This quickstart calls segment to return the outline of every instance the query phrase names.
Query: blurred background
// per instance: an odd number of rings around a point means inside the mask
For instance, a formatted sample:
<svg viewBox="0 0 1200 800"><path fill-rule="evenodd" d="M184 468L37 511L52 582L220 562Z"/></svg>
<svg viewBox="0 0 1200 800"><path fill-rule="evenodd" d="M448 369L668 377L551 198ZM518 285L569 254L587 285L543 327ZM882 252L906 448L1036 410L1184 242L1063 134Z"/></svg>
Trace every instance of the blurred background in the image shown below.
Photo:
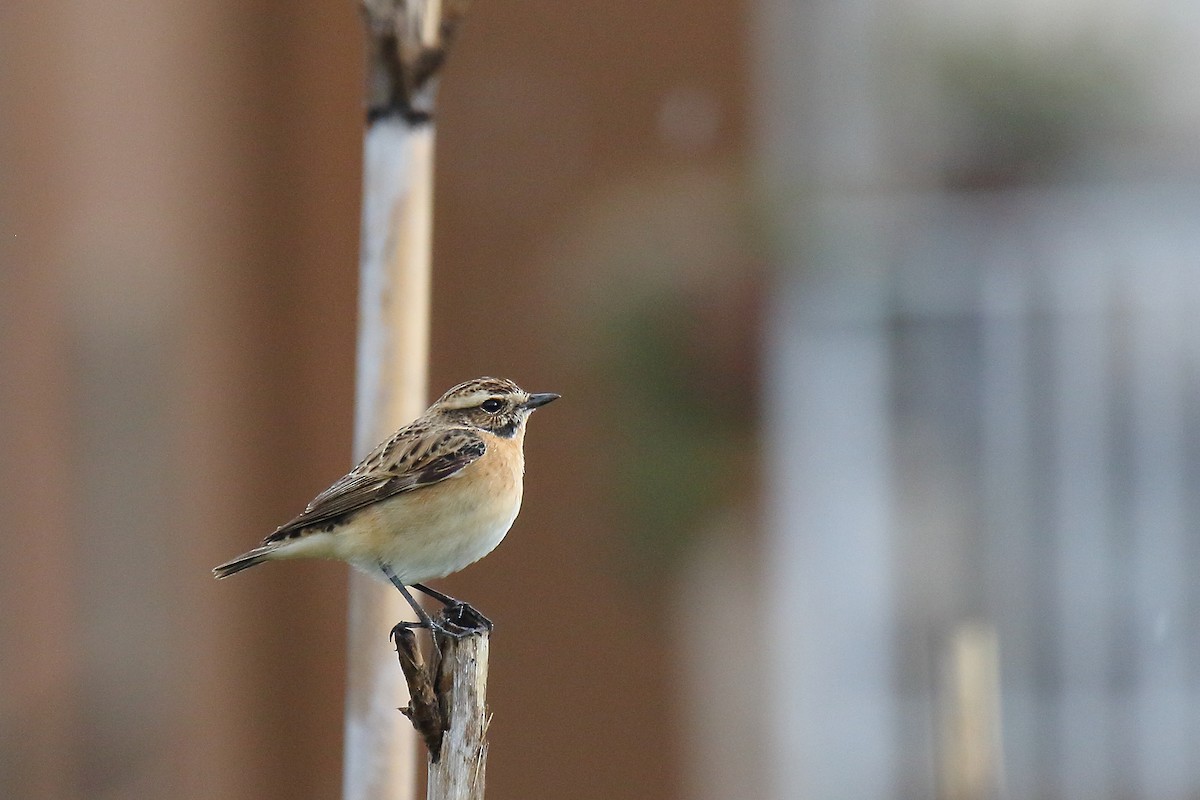
<svg viewBox="0 0 1200 800"><path fill-rule="evenodd" d="M525 508L510 537L488 560L438 584L498 621L491 652L489 798L511 798L945 798L1200 799L1200 493L1200 93L1200 7L1186 0L936 0L568 2L486 0L473 8L444 75L439 106L431 395L476 374L501 375L565 397L531 425ZM346 568L326 563L275 565L217 585L208 570L272 530L351 465L363 40L352 1L54 1L0 6L0 798L330 798L340 793Z"/></svg>

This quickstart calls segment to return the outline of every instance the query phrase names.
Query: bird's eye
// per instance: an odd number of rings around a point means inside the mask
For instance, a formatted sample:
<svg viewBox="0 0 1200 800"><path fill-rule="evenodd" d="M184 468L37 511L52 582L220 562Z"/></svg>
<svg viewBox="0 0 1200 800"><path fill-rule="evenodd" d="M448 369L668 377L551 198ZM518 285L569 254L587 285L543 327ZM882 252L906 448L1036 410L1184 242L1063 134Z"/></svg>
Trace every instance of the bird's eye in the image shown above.
<svg viewBox="0 0 1200 800"><path fill-rule="evenodd" d="M480 407L486 412L493 413L500 411L503 406L503 402L496 398L489 398L482 403Z"/></svg>

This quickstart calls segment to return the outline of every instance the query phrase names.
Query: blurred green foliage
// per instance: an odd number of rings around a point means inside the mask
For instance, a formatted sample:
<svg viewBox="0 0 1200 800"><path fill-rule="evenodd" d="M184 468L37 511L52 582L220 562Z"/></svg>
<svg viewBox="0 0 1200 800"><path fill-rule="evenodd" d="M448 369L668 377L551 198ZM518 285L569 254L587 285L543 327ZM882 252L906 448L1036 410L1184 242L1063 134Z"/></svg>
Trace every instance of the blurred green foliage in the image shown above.
<svg viewBox="0 0 1200 800"><path fill-rule="evenodd" d="M952 188L997 188L1016 183L1044 182L1083 170L1096 149L1121 132L1133 119L1137 94L1127 68L1120 59L1097 44L1038 47L1002 37L945 45L936 65L950 127L947 181Z"/></svg>
<svg viewBox="0 0 1200 800"><path fill-rule="evenodd" d="M754 440L758 411L757 300L746 303L746 291L757 294L748 284L735 291L649 297L609 321L606 372L614 386L613 429L618 443L617 490L636 577L656 576L678 564L689 543L705 531L707 521L722 508L740 502L755 483L756 456Z"/></svg>

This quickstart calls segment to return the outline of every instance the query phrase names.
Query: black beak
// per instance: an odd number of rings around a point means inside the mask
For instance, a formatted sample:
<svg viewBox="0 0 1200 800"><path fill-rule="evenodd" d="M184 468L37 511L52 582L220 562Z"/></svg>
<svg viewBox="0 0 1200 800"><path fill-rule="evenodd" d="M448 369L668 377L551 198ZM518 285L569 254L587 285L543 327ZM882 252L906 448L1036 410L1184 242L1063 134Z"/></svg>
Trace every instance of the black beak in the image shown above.
<svg viewBox="0 0 1200 800"><path fill-rule="evenodd" d="M560 395L555 393L536 393L530 395L528 399L523 405L524 408L531 410L540 407L560 398Z"/></svg>

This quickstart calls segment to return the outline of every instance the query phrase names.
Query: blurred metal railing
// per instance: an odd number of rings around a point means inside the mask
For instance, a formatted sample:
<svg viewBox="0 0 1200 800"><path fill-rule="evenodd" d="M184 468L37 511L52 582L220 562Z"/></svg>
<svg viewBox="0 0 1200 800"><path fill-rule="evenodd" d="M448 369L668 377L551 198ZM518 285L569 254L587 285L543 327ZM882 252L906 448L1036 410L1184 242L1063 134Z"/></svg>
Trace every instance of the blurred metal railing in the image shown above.
<svg viewBox="0 0 1200 800"><path fill-rule="evenodd" d="M807 787L856 785L889 797L1182 798L1200 795L1200 586L1200 245L1200 188L1151 185L1105 189L881 198L825 208L821 237L783 295L773 329L776 368L768 425L778 432L770 457L777 475L772 572L779 618L799 619L799 645L777 659L776 679L793 701L776 721L785 742L808 767ZM950 698L939 665L965 625L993 629L998 643L1001 746L988 750L998 763L995 779L964 794L944 760L967 751L933 723ZM814 743L822 730L872 745L852 751Z"/></svg>

